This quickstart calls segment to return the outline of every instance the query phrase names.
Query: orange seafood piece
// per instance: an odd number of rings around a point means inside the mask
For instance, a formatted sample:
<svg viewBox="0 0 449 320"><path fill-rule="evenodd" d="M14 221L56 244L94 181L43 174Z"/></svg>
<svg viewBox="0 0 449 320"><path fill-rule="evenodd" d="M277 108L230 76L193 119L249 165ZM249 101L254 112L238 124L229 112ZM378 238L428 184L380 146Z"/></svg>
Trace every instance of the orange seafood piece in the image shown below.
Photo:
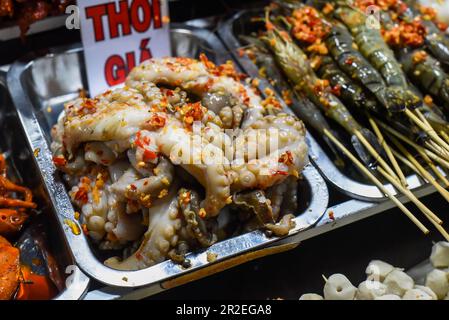
<svg viewBox="0 0 449 320"><path fill-rule="evenodd" d="M20 269L19 258L20 254L19 249L14 247L4 238L0 235L0 300L6 300L11 299L16 291L19 284L20 273Z"/></svg>

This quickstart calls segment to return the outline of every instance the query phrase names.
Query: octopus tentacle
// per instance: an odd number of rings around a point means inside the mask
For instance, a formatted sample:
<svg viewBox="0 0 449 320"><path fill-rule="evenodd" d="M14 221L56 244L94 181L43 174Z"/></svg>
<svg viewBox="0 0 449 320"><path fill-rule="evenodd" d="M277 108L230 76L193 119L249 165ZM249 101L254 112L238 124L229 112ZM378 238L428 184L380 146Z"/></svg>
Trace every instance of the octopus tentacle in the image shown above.
<svg viewBox="0 0 449 320"><path fill-rule="evenodd" d="M179 204L181 211L187 224L188 230L192 233L194 238L199 242L201 246L205 247L209 247L217 241L217 236L214 234L209 232L206 225L205 221L199 217L200 206L198 193L194 191L181 188L178 193L179 200Z"/></svg>
<svg viewBox="0 0 449 320"><path fill-rule="evenodd" d="M148 219L149 223L148 228L144 235L142 243L135 253L122 261L117 257L110 258L104 262L109 267L120 270L136 270L148 267L165 260L172 248L176 247L178 240L177 232L181 229L181 220L178 216L179 210L176 186L172 186L168 195L165 197L156 201L151 208L148 209Z"/></svg>
<svg viewBox="0 0 449 320"><path fill-rule="evenodd" d="M128 199L137 201L144 206L149 207L151 204L152 199L164 197L164 191L166 193L174 178L174 169L172 164L164 157L160 157L158 165L153 169L154 175L137 180L126 186L125 197Z"/></svg>
<svg viewBox="0 0 449 320"><path fill-rule="evenodd" d="M162 130L158 138L159 148L164 155L170 158L173 163L180 165L193 176L205 187L206 193L205 199L201 205L205 209L207 214L211 216L217 215L220 209L226 205L230 196L230 182L227 176L224 162L225 158L222 149L210 144L200 135L195 135L190 131L182 127L178 120L173 120ZM214 162L217 157L220 161Z"/></svg>
<svg viewBox="0 0 449 320"><path fill-rule="evenodd" d="M233 197L233 203L247 210L251 210L256 216L259 221L262 225L266 223L273 223L275 222L270 201L265 195L264 191L260 190L253 190L255 191L237 193Z"/></svg>
<svg viewBox="0 0 449 320"><path fill-rule="evenodd" d="M288 235L288 234L292 228L293 229L296 225L295 220L294 222L294 217L292 214L288 214L283 216L278 224L272 224L270 223L265 225L265 228L271 232L276 236L283 236Z"/></svg>
<svg viewBox="0 0 449 320"><path fill-rule="evenodd" d="M285 234L293 225L291 220L284 218L279 225L272 225L283 212L294 212L296 199L296 179L307 161L304 126L297 118L283 113L271 99L264 100L248 85L241 83L242 78L229 63L217 67L202 54L199 61L187 58L150 59L132 70L123 88L108 91L91 99L82 97L66 104L57 124L52 128L54 164L66 174L65 179L71 187L70 195L73 203L81 209L81 218L91 238L98 242L100 249L122 249L136 251L125 259L109 258L105 263L114 268L125 270L136 270L150 266L170 258L186 266L185 254L189 248L211 246L217 239L214 223L231 202L244 209L249 228L265 225L276 234ZM193 190L182 189L178 192L174 178L176 166L194 178L205 188L204 200ZM254 139L255 151L248 143ZM185 193L190 193L185 203Z"/></svg>
<svg viewBox="0 0 449 320"><path fill-rule="evenodd" d="M281 207L284 201L284 195L288 190L288 179L286 179L286 180L282 182L267 189L266 194L267 198L270 199L273 215L274 222L275 221L277 221L279 217L281 211Z"/></svg>

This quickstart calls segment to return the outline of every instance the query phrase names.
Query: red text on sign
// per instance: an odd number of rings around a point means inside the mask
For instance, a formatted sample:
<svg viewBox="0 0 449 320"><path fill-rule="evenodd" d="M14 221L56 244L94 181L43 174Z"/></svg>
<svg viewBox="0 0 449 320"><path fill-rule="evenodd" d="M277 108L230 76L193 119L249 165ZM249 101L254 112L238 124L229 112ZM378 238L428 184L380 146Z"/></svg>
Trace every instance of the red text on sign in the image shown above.
<svg viewBox="0 0 449 320"><path fill-rule="evenodd" d="M153 23L153 28L158 29L162 27L161 10L160 0L133 0L129 5L128 0L123 0L118 2L118 7L115 1L85 8L86 18L92 20L94 33L95 42L105 41L105 29L109 30L109 35L111 39L123 36L131 35L131 28L137 32L142 33L147 31ZM103 17L107 16L106 20L107 24L105 27Z"/></svg>
<svg viewBox="0 0 449 320"><path fill-rule="evenodd" d="M117 85L124 82L130 70L136 66L136 57L135 52L127 52L124 57L117 55L113 55L106 59L106 62L104 68L104 72L106 81L109 86ZM150 41L149 37L141 41L139 49L140 52L139 57L139 63L152 58L151 50L147 47Z"/></svg>

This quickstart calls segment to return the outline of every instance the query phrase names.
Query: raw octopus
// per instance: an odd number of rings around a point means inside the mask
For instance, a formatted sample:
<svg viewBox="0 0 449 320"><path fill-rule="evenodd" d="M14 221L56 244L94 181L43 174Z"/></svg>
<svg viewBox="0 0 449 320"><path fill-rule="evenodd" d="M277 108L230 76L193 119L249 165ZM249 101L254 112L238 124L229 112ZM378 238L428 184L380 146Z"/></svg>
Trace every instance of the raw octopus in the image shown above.
<svg viewBox="0 0 449 320"><path fill-rule="evenodd" d="M270 95L264 100L249 86L242 83L243 76L234 70L232 63L216 66L202 54L199 60L184 58L149 59L131 71L124 87L106 92L91 99L82 97L66 104L57 124L52 128L54 164L65 173L73 203L80 209L84 230L103 249L139 248L123 259L116 257L107 260L106 264L116 269L132 270L144 268L167 259L182 256L186 248L207 247L217 241L216 219L226 206L233 202L233 195L243 191L256 189L262 192L282 183L289 177L296 181L307 160L307 147L305 143L305 128L299 119L282 111ZM178 177L179 168L191 176L204 188L205 196L194 186L183 189ZM277 195L273 223L279 216L282 196ZM246 143L255 138L257 153ZM290 179L288 185L297 186ZM289 230L295 224L289 223Z"/></svg>

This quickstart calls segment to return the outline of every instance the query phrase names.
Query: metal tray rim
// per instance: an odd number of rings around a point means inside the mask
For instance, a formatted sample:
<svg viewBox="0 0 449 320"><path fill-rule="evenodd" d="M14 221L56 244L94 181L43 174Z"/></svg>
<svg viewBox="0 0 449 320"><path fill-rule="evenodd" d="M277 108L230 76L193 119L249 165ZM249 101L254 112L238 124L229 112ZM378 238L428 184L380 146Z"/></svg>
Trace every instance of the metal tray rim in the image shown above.
<svg viewBox="0 0 449 320"><path fill-rule="evenodd" d="M77 263L88 275L107 285L122 287L139 287L149 285L197 270L211 264L207 260L206 250L218 253L218 259L214 263L222 261L239 254L273 243L283 238L267 238L263 232L255 231L233 238L225 240L205 250L188 255L192 263L192 267L187 270L182 269L169 260L151 267L137 271L117 271L104 266L93 254L84 235L74 235L64 223L64 218L73 218L73 208L64 186L54 169L49 172L42 172L43 177L47 190L56 190L59 196L54 194L50 195L51 200L58 210L58 219L65 232L67 240ZM39 168L43 168L45 163L51 162L51 153L33 110L33 106L22 85L21 78L24 71L32 64L34 59L56 54L63 54L69 52L75 52L83 50L74 46L49 49L49 55L42 56L31 54L15 62L8 73L8 84L12 97L28 139L29 144L33 150L40 149L39 156L35 158ZM296 218L297 227L290 232L290 236L312 226L319 221L324 214L327 207L329 197L326 184L320 175L313 166L308 165L302 173L309 182L312 193L312 199L309 207L304 214ZM179 28L193 30L197 29L184 25ZM219 52L225 52L220 42ZM206 30L201 30L203 35ZM228 253L223 254L223 250Z"/></svg>
<svg viewBox="0 0 449 320"><path fill-rule="evenodd" d="M90 279L78 268L74 268L70 276L74 280L70 283L66 283L67 285L65 289L60 292L57 296L52 299L55 300L78 300L83 298L87 292L90 284ZM0 70L0 85L4 91L8 91L8 88L6 84L7 76L6 72Z"/></svg>

